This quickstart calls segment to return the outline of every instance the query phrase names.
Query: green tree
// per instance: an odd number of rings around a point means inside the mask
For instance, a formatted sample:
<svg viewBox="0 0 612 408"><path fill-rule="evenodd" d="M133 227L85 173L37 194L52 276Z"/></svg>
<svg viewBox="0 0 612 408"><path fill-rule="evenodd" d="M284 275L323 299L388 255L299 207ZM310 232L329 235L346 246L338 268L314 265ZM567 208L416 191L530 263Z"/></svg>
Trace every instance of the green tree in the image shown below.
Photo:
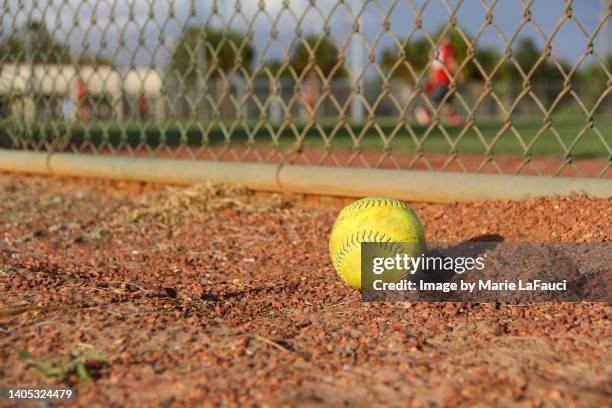
<svg viewBox="0 0 612 408"><path fill-rule="evenodd" d="M608 56L607 58L601 61L594 61L584 67L579 73L579 80L586 82L598 83L603 85L612 79L612 56Z"/></svg>
<svg viewBox="0 0 612 408"><path fill-rule="evenodd" d="M298 76L319 77L318 70L326 78L340 78L348 76L343 61L340 60L340 53L337 47L330 41L328 37L322 36L311 35L306 37L296 46L292 55L291 65Z"/></svg>
<svg viewBox="0 0 612 408"><path fill-rule="evenodd" d="M111 61L107 58L100 56L93 56L87 53L81 53L78 57L73 57L69 47L55 39L44 22L37 20L30 20L16 32L7 37L5 40L0 42L0 62L8 63L61 64L68 64L76 62L90 64L111 65Z"/></svg>
<svg viewBox="0 0 612 408"><path fill-rule="evenodd" d="M320 81L325 80L344 78L348 75L338 49L332 41L326 36L308 35L293 50L291 62L292 68L296 75L298 76L297 81L306 80L306 89L304 95L304 104L302 104L302 114L305 116L313 113L306 106L314 107L320 99Z"/></svg>
<svg viewBox="0 0 612 408"><path fill-rule="evenodd" d="M304 38L304 41L299 43L294 49L291 55L291 59L287 65L279 59L270 59L257 69L257 77L262 78L268 78L270 73L275 78L283 79L299 77L301 76L311 81L316 81L319 77L319 70L324 78L330 78L334 79L346 77L348 73L345 66L340 59L340 52L333 42L326 37L311 35Z"/></svg>
<svg viewBox="0 0 612 408"><path fill-rule="evenodd" d="M567 74L571 68L564 62L557 59L554 61L548 57L543 58L544 53L530 37L526 37L521 39L513 50L513 57L514 61L507 61L501 71L500 76L506 79L512 83L520 84L528 80L533 91L544 105L547 106L555 101L563 88L565 79L558 66ZM567 95L565 100L570 100ZM517 67L518 64L520 71Z"/></svg>
<svg viewBox="0 0 612 408"><path fill-rule="evenodd" d="M256 77L262 79L285 79L291 77L291 72L290 65L284 66L284 62L278 59L271 59L264 62L261 66L257 68Z"/></svg>
<svg viewBox="0 0 612 408"><path fill-rule="evenodd" d="M476 49L474 59L468 63L468 71L465 75L467 79L478 80L486 80L485 76L494 80L503 80L503 73L501 73L501 66L493 75L493 71L500 62L502 57L498 51L492 48L485 48L483 49ZM480 69L476 64L476 60L480 66Z"/></svg>
<svg viewBox="0 0 612 408"><path fill-rule="evenodd" d="M423 72L429 60L431 53L431 49L430 45L426 39L422 37L410 41L404 46L403 53L399 53L398 50L394 50L390 48L383 51L379 63L382 68L389 73L392 79L399 79L411 82L416 82Z"/></svg>
<svg viewBox="0 0 612 408"><path fill-rule="evenodd" d="M218 78L223 75L227 75L234 72L240 75L250 72L255 56L255 51L248 38L244 34L232 31L228 32L202 27L191 27L185 31L178 41L171 55L171 69L188 82L194 82L199 76L203 77L207 71L212 78Z"/></svg>
<svg viewBox="0 0 612 408"><path fill-rule="evenodd" d="M600 102L598 111L601 112L609 106L609 98L605 98L601 101L601 96L605 93L612 82L612 55L606 58L599 60L593 60L585 64L573 75L572 80L573 85L575 85L574 89L578 94L583 103L590 108L594 107L597 102Z"/></svg>
<svg viewBox="0 0 612 408"><path fill-rule="evenodd" d="M26 58L25 48L22 42L18 37L14 36L10 36L0 43L0 62L5 63L9 63L24 62Z"/></svg>
<svg viewBox="0 0 612 408"><path fill-rule="evenodd" d="M524 76L529 76L529 82L545 82L549 84L553 84L558 87L562 85L564 78L557 65L558 63L566 74L570 71L570 68L565 62L557 60L557 63L550 58L546 58L542 59L543 54L543 50L538 47L532 38L526 37L519 41L513 52L513 58L524 73L522 75L515 64L510 61L506 62L502 70L502 75L509 80L513 82L524 82Z"/></svg>

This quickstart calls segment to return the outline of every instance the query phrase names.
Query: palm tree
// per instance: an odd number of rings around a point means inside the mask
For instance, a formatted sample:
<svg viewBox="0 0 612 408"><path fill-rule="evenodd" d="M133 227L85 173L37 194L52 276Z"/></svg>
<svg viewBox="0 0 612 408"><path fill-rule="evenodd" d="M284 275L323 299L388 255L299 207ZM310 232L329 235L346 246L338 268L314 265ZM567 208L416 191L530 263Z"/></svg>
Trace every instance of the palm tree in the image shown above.
<svg viewBox="0 0 612 408"><path fill-rule="evenodd" d="M347 73L343 63L341 63L338 48L330 41L328 37L322 36L311 35L306 37L295 47L292 58L292 66L298 76L302 76L306 70L308 76L314 75L319 76L317 72L319 70L325 79L345 77Z"/></svg>
<svg viewBox="0 0 612 408"><path fill-rule="evenodd" d="M68 46L56 40L43 21L35 20L30 20L0 43L0 63L5 62L39 64L69 64L75 61L84 64L113 65L108 58L98 55L91 55L87 53L80 53L78 57L74 58Z"/></svg>
<svg viewBox="0 0 612 408"><path fill-rule="evenodd" d="M170 72L173 78L183 83L181 94L186 102L195 99L189 96L189 89L184 87L203 80L205 84L211 79L215 85L214 89L216 102L213 104L222 112L231 109L231 105L237 108L233 102L224 94L223 87L232 81L232 76L237 75L246 78L250 77L251 69L255 56L255 51L248 37L242 33L225 30L218 30L207 27L199 27L195 26L189 28L181 35L171 55ZM194 98L200 101L196 104L189 103L190 115L195 116L197 111L208 117L207 99ZM202 91L198 87L197 91Z"/></svg>
<svg viewBox="0 0 612 408"><path fill-rule="evenodd" d="M247 37L241 33L229 31L222 31L204 27L191 27L184 32L178 41L171 55L171 70L188 83L195 82L199 77L204 78L208 73L213 79L229 75L233 73L244 76L250 72L255 55L254 49Z"/></svg>
<svg viewBox="0 0 612 408"><path fill-rule="evenodd" d="M343 78L347 76L347 71L341 58L338 48L330 41L328 37L322 36L311 35L306 37L294 49L291 62L291 66L297 76L298 82L307 79L307 89L305 93L306 105L312 106L318 98L319 90L319 80L328 81L332 79Z"/></svg>

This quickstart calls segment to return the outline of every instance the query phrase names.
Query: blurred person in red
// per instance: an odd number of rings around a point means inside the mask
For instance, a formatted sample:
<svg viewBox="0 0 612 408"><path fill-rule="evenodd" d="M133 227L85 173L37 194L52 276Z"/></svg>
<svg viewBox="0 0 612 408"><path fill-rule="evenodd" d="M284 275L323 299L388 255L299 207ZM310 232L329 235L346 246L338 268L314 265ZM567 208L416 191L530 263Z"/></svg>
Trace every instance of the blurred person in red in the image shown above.
<svg viewBox="0 0 612 408"><path fill-rule="evenodd" d="M148 117L149 112L149 108L147 100L144 96L145 95L141 95L138 99L137 101L138 107L138 111L141 119L147 119Z"/></svg>
<svg viewBox="0 0 612 408"><path fill-rule="evenodd" d="M77 97L79 109L79 116L81 121L86 122L90 120L92 115L92 110L90 102L87 93L87 88L85 82L79 78L77 84Z"/></svg>
<svg viewBox="0 0 612 408"><path fill-rule="evenodd" d="M436 52L435 60L432 63L427 79L425 83L424 90L428 97L432 101L438 106L444 101L444 105L442 111L446 120L450 125L455 126L460 125L462 121L460 116L454 110L451 104L452 100L452 95L447 97L451 81L451 77L455 77L458 67L454 54L451 43L448 37L444 37L441 41ZM418 106L415 111L415 115L418 122L422 125L427 125L431 123L433 115L426 106Z"/></svg>

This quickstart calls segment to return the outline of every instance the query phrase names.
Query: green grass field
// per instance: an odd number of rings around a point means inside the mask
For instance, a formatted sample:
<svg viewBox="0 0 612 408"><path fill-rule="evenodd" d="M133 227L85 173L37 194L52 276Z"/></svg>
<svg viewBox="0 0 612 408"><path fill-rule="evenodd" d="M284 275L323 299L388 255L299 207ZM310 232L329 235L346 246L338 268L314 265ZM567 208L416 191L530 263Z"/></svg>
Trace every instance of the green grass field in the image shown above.
<svg viewBox="0 0 612 408"><path fill-rule="evenodd" d="M67 126L64 122L31 123L5 122L0 124L0 144L5 147L11 146L19 148L20 141L37 142L43 140L50 142L60 140L78 146L87 140L96 146L117 146L121 144L134 146L144 144L154 147L163 144L173 147L178 145L201 146L204 142L211 146L223 144L231 140L231 146L244 146L251 145L265 147L277 146L289 150L300 139L305 149L323 149L328 146L335 150L353 150L357 144L364 150L383 151L386 147L398 152L416 152L420 144L422 152L451 152L451 142L458 153L485 155L487 151L495 155L524 155L526 150L530 150L532 156L564 156L566 152L559 140L570 150L573 157L591 157L612 158L612 116L595 119L594 126L600 133L590 128L584 130L585 121L568 119L553 120L552 125L556 133L550 129L542 130L542 120L524 120L514 122L513 128L502 131L502 123L498 121L480 121L466 131L461 127L445 127L443 132L439 127L429 131L424 127L414 124L398 127L393 121L382 121L368 127L353 125L348 129L327 121L312 127L298 124L282 129L278 127L256 127L256 122L242 122L241 126L233 122L211 125L205 122L168 122L158 123L133 121L119 122L94 122Z"/></svg>

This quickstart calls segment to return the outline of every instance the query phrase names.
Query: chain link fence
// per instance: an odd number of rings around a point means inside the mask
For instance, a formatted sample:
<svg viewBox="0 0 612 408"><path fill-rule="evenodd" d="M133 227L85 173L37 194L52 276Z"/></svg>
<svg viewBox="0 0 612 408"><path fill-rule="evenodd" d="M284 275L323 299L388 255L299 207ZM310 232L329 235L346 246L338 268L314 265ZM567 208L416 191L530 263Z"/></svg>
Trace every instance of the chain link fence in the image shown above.
<svg viewBox="0 0 612 408"><path fill-rule="evenodd" d="M6 149L84 154L268 163L279 163L464 172L611 178L612 154L612 58L608 55L608 24L612 11L609 1L475 0L318 1L294 0L181 1L61 0L37 1L5 0L0 11L0 144Z"/></svg>

